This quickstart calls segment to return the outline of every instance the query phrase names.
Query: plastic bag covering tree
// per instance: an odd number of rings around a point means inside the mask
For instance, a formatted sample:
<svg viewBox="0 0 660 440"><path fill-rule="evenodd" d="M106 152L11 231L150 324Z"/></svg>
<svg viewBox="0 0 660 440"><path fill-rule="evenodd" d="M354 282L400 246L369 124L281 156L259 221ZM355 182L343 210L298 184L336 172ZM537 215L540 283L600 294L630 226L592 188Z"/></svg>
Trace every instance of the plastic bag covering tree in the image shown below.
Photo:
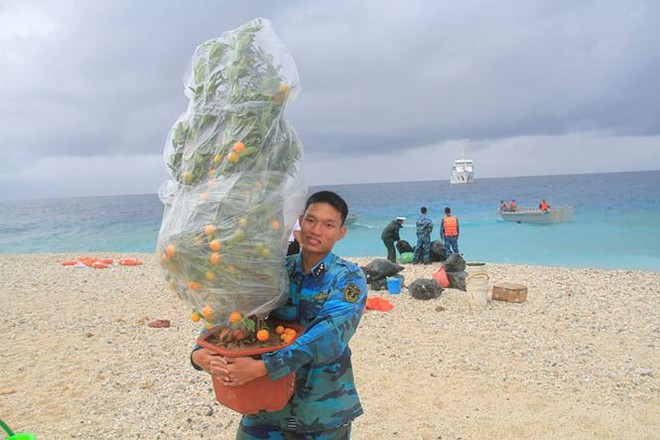
<svg viewBox="0 0 660 440"><path fill-rule="evenodd" d="M170 130L164 152L165 163L172 178L160 187L159 196L165 207L156 250L169 289L193 306L196 316L204 316L207 328L225 321L232 312L262 317L281 304L288 290L288 278L285 268L285 256L289 233L302 208L307 191L303 166L303 150L295 132L283 117L285 105L292 100L299 89L297 70L290 54L277 37L269 21L257 18L217 39L209 40L196 48L184 81L189 105Z"/></svg>

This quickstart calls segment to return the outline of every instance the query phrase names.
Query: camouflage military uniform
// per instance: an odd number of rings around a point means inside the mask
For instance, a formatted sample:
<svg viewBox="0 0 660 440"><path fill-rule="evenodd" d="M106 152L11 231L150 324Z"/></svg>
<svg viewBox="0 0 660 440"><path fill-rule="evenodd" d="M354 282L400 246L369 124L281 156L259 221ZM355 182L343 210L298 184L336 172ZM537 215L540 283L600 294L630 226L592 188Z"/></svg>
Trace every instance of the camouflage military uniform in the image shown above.
<svg viewBox="0 0 660 440"><path fill-rule="evenodd" d="M413 262L417 264L420 263L429 264L430 248L430 238L433 228L432 219L423 213L418 219L416 223L417 243L414 253Z"/></svg>
<svg viewBox="0 0 660 440"><path fill-rule="evenodd" d="M290 297L285 305L272 312L270 316L289 321L295 321L306 328L306 332L287 348L271 353L262 355L270 378L278 379L292 372L296 372L296 387L294 395L284 408L278 411L244 416L236 439L318 438L323 439L349 438L350 432L350 422L363 413L355 387L348 344L358 325L366 303L367 289L363 273L358 266L330 253L313 268L310 274L303 274L301 255L288 256L287 265L290 277Z"/></svg>

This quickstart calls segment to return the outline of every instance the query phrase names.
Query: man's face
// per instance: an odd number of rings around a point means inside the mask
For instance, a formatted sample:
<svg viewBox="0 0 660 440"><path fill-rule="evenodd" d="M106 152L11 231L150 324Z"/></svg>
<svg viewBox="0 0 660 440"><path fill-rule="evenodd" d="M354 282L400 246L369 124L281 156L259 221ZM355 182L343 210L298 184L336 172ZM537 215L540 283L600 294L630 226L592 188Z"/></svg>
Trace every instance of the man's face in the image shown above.
<svg viewBox="0 0 660 440"><path fill-rule="evenodd" d="M342 225L341 217L341 213L327 203L312 203L300 218L301 234L301 247L308 252L318 254L326 254L332 250L336 242L342 239L346 232L346 227Z"/></svg>

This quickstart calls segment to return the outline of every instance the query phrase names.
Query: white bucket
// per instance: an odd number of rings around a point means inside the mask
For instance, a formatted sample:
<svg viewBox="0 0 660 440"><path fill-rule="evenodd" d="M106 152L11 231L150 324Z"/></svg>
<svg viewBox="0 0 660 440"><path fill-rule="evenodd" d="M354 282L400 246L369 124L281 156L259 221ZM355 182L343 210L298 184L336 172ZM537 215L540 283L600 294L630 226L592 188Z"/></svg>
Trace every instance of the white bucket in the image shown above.
<svg viewBox="0 0 660 440"><path fill-rule="evenodd" d="M466 281L468 306L485 306L488 302L488 290L489 274L481 272L483 273L478 273L468 276Z"/></svg>

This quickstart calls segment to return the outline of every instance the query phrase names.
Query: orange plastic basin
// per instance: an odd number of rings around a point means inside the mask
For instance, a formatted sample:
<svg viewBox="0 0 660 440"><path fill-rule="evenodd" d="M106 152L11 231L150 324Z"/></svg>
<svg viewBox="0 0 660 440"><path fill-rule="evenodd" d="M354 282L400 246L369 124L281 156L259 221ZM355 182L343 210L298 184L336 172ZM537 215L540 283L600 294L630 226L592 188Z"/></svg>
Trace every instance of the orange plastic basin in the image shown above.
<svg viewBox="0 0 660 440"><path fill-rule="evenodd" d="M266 375L240 386L232 387L224 385L222 381L212 375L213 388L218 403L242 414L254 414L260 411L272 412L282 409L293 395L295 388L295 372L276 380L272 380ZM272 347L259 347L242 350L230 350L207 341L214 336L213 329L202 336L198 340L198 345L212 352L228 357L258 356L262 354L276 351L294 342L304 331L303 326L272 320L268 324L273 328L281 324L296 330L296 335L288 344Z"/></svg>

